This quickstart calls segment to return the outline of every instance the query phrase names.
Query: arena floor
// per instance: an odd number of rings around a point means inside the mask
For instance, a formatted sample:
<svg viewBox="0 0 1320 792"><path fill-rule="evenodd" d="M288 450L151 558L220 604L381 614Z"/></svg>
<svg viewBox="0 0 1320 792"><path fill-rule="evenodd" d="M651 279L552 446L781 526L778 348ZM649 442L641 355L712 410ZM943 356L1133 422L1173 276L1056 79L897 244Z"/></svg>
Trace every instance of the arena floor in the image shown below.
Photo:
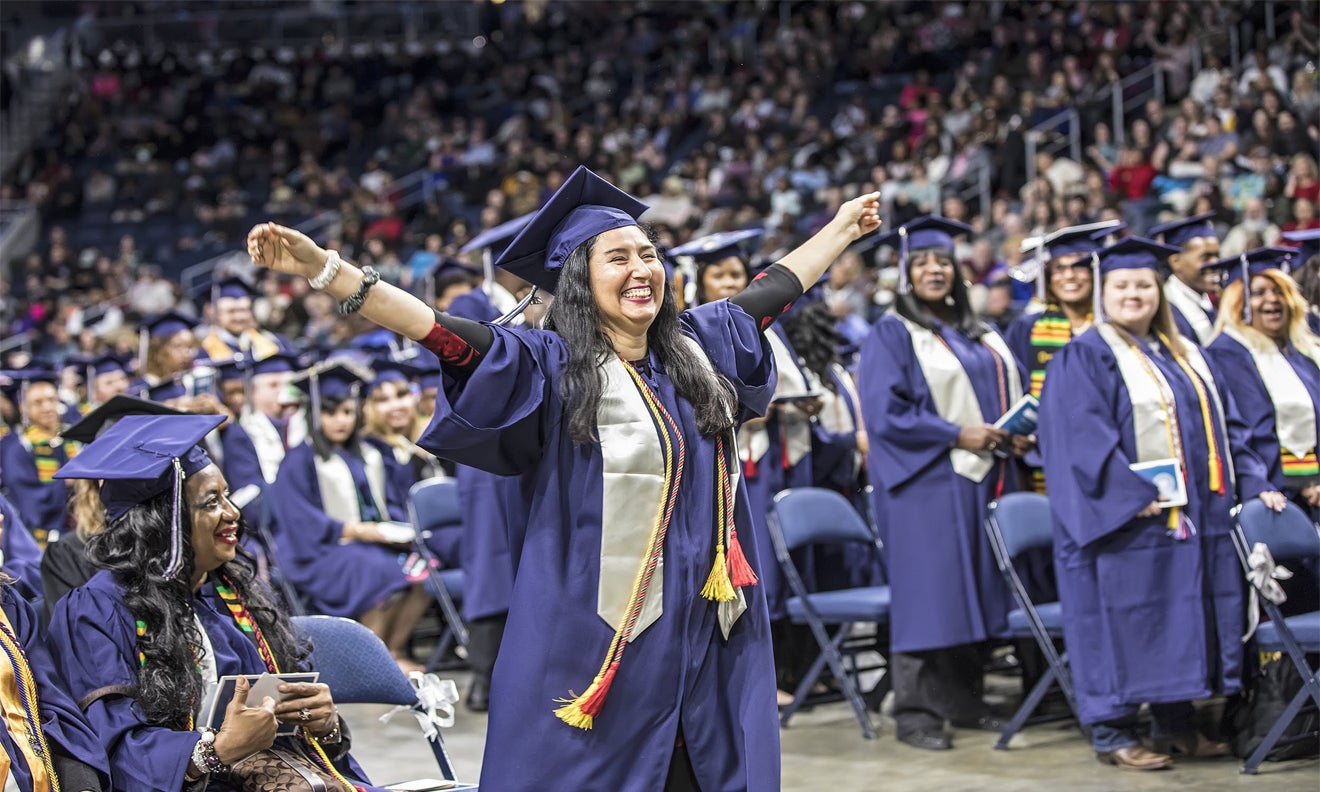
<svg viewBox="0 0 1320 792"><path fill-rule="evenodd" d="M886 717L875 718L882 732L876 740L864 741L847 705L839 703L821 706L797 716L790 727L782 732L783 792L903 792L920 790L996 792L1055 790L1070 792L1109 792L1113 790L1250 790L1254 792L1297 792L1320 789L1320 760L1267 763L1257 777L1240 776L1236 759L1181 762L1173 770L1143 774L1099 766L1078 730L1062 723L1034 727L1015 738L1011 751L993 751L996 734L964 730L956 733L954 751L929 752L907 747L893 739L893 722ZM389 708L371 705L349 705L341 708L354 730L354 753L374 781L383 783L421 777L436 777L436 766L414 719L402 714L383 726L376 721ZM485 732L485 718L460 707L455 726L444 731L444 739L460 779L475 781L479 773ZM467 673L448 674L464 689Z"/></svg>

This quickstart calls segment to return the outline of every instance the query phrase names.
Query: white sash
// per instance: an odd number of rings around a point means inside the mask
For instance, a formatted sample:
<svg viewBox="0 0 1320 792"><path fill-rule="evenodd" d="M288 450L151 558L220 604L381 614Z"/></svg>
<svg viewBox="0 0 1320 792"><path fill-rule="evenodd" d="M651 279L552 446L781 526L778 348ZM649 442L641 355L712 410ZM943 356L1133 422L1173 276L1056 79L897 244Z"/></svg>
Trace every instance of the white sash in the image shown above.
<svg viewBox="0 0 1320 792"><path fill-rule="evenodd" d="M860 400L851 376L845 368L834 362L830 367L840 391L836 392L826 389L822 397L822 408L818 416L821 426L830 434L854 434L860 429L849 407L849 403L856 409L860 409ZM854 471L860 468L862 461L861 452L854 452Z"/></svg>
<svg viewBox="0 0 1320 792"><path fill-rule="evenodd" d="M663 506L665 484L662 443L647 405L619 356L610 354L601 365L602 396L597 418L603 471L601 538L598 590L598 615L615 630L623 629L627 610L640 569L647 563L652 535ZM630 631L620 639L632 641L663 614L663 552L645 595L640 615ZM735 588L736 600L718 603L720 624L725 636L747 606L741 589ZM709 359L694 340L682 337L693 357L710 367ZM738 465L730 464L731 491L737 492Z"/></svg>
<svg viewBox="0 0 1320 792"><path fill-rule="evenodd" d="M820 392L822 389L812 373L799 365L794 353L774 331L763 332L774 356L778 378L774 398L791 397ZM790 467L797 464L811 450L811 427L809 417L793 408L779 411L778 424ZM760 462L768 451L770 443L767 428L763 423L750 429L743 428L737 437L739 458L744 462Z"/></svg>
<svg viewBox="0 0 1320 792"><path fill-rule="evenodd" d="M347 463L335 452L327 460L314 454L314 458L323 510L331 517L344 523L353 523L363 521L358 501L358 491ZM370 492L381 520L389 520L384 494L385 490L385 477L382 459L378 451L367 444L360 444Z"/></svg>
<svg viewBox="0 0 1320 792"><path fill-rule="evenodd" d="M1199 299L1192 290L1174 276L1169 278L1163 287L1166 298L1182 315L1190 325L1196 335L1196 339L1188 339L1200 345L1208 344L1213 334L1213 325Z"/></svg>
<svg viewBox="0 0 1320 792"><path fill-rule="evenodd" d="M959 426L978 425L992 423L1001 417L983 415L972 383L958 358L937 334L903 317L899 317L909 331L914 353L941 418ZM1002 362L1005 371L1007 405L1015 404L1022 396L1022 384L1013 355L999 335L990 329L980 339ZM991 452L952 448L949 452L951 464L957 474L977 483L982 481L994 465L995 457Z"/></svg>
<svg viewBox="0 0 1320 792"><path fill-rule="evenodd" d="M1317 447L1317 428L1314 405L1309 392L1294 368L1273 342L1251 339L1230 324L1222 332L1239 343L1250 353L1274 407L1276 432L1281 447L1295 457L1302 458ZM1320 366L1320 354L1313 350L1309 353L1301 352Z"/></svg>
<svg viewBox="0 0 1320 792"><path fill-rule="evenodd" d="M1140 354L1107 321L1094 325L1114 354L1133 408L1133 425L1138 458L1135 462L1150 462L1177 457L1186 470L1188 461L1179 457L1176 448L1170 447L1171 416L1165 410L1176 410L1178 405L1174 393L1158 366L1151 362L1149 368L1142 364ZM1221 438L1220 449L1230 489L1235 486L1235 474L1230 450L1227 446L1228 434L1216 383L1198 347L1189 343L1184 345L1188 364L1201 379L1214 408ZM1203 420L1199 414L1181 420Z"/></svg>
<svg viewBox="0 0 1320 792"><path fill-rule="evenodd" d="M281 463L285 455L284 442L270 418L260 411L245 409L241 415L238 422L252 441L263 477L268 485L274 483ZM290 440L290 447L296 444Z"/></svg>

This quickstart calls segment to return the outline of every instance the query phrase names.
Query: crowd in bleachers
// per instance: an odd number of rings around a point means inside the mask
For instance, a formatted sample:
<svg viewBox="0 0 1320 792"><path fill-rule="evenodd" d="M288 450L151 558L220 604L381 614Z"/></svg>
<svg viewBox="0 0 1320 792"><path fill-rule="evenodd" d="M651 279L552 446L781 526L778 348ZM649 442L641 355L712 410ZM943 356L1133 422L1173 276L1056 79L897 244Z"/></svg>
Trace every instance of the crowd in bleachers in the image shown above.
<svg viewBox="0 0 1320 792"><path fill-rule="evenodd" d="M89 494L49 476L78 453L60 434L88 411L120 392L227 421L209 443L249 524L318 524L295 548L285 533L252 545L301 607L360 619L382 637L403 670L417 669L409 638L430 602L422 586L430 565L467 563L452 539L396 562L412 484L453 467L418 446L440 378L400 337L336 315L334 299L308 282L227 258L195 282L181 278L186 267L240 249L256 222L315 223L315 242L443 310L489 322L527 293L527 283L483 269L481 233L536 211L583 165L649 206L644 216L663 251L722 232L745 230L741 284L825 227L846 198L875 191L886 230L932 214L953 222L947 237L960 283L946 298L1007 332L1019 316L1044 307L1030 259L1058 229L1122 220L1126 236L1156 236L1167 221L1200 216L1226 259L1270 246L1297 247L1294 233L1320 229L1320 31L1307 4L1275 3L1273 39L1258 5L1250 2L837 4L639 4L625 20L571 3L492 4L481 9L482 34L472 41L320 47L138 49L121 43L90 53L82 90L55 128L4 177L0 199L23 199L37 207L44 229L39 245L0 280L0 325L6 339L26 338L5 352L2 396L8 453L35 455L35 479L20 479L8 454L0 478L19 521L43 544L85 543L99 530L67 499ZM910 302L906 250L897 238L843 252L804 317L784 318L788 337L835 345L843 357L799 363L805 383L851 368L879 318ZM743 459L755 506L767 511L774 490L820 482L790 476L790 442L771 439L771 455L784 454L784 479L757 478L755 459ZM782 706L804 670L785 658L810 637L789 631L774 638ZM674 284L688 305L707 302L701 257L680 259ZM1320 262L1296 256L1292 275L1314 314L1320 304ZM1112 92L1156 87L1114 127ZM1017 391L1039 395L1044 363L1034 372L1032 337ZM27 574L16 574L25 596L41 598L40 551ZM485 292L498 312L481 316L461 295ZM856 424L847 458L867 456L866 427ZM978 708L961 720L997 729L1001 722ZM912 745L948 748L924 725ZM990 433L976 450L995 451L1009 436ZM359 353L327 366L329 352L349 346ZM488 690L477 688L467 703L484 710ZM480 655L497 651L502 620ZM843 491L861 499L855 469ZM1240 66L1229 68L1231 42L1240 43ZM339 485L357 495L347 506L334 495ZM1081 158L1069 157L1069 135L1077 135Z"/></svg>

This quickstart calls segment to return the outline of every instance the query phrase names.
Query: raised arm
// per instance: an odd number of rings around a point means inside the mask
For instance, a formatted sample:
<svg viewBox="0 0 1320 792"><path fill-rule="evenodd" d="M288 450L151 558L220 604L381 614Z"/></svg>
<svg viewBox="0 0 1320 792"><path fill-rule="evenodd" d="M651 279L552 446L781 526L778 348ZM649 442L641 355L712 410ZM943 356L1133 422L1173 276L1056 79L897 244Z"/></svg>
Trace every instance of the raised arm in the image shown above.
<svg viewBox="0 0 1320 792"><path fill-rule="evenodd" d="M804 243L786 255L778 263L796 275L804 291L815 285L834 261L841 255L847 246L864 235L879 228L881 222L879 215L879 192L865 194L844 203L830 222Z"/></svg>

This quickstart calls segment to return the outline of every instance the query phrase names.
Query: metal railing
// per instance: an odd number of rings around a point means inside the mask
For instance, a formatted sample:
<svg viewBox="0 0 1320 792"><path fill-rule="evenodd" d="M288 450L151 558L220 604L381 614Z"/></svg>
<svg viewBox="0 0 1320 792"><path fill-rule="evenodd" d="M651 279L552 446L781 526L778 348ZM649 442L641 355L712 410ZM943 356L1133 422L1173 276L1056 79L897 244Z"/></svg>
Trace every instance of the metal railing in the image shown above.
<svg viewBox="0 0 1320 792"><path fill-rule="evenodd" d="M1076 109L1069 107L1031 128L1023 135L1026 151L1026 172L1028 185L1033 183L1037 177L1035 161L1037 155L1041 150L1057 154L1066 148L1073 162L1080 162L1082 153L1080 123L1080 116Z"/></svg>
<svg viewBox="0 0 1320 792"><path fill-rule="evenodd" d="M1143 106L1151 98L1157 99L1162 105L1165 101L1165 81L1164 72L1158 63L1152 63L1109 86L1111 109L1111 129L1115 142L1120 145L1126 141L1126 119L1130 112Z"/></svg>
<svg viewBox="0 0 1320 792"><path fill-rule="evenodd" d="M29 253L35 247L40 229L40 219L36 208L29 203L22 201L0 204L0 277L12 284L9 263Z"/></svg>
<svg viewBox="0 0 1320 792"><path fill-rule="evenodd" d="M69 101L70 93L81 89L80 77L64 57L67 30L61 30L43 41L40 58L29 58L31 47L21 55L13 56L19 66L20 81L4 114L0 116L0 174L6 174L27 152L30 147L53 123L58 106Z"/></svg>
<svg viewBox="0 0 1320 792"><path fill-rule="evenodd" d="M960 179L953 179L946 175L940 182L941 200L950 197L957 197L970 207L973 201L976 201L979 212L984 217L989 217L992 198L992 183L991 164L982 160L972 174L966 174Z"/></svg>

